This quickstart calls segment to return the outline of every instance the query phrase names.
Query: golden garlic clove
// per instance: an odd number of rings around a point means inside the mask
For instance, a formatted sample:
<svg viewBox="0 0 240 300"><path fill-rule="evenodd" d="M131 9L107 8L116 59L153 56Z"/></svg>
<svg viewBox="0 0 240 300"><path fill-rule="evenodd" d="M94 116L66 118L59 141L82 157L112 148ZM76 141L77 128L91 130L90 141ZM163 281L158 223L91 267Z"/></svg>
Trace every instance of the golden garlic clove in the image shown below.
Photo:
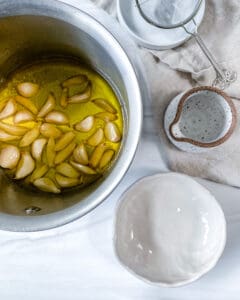
<svg viewBox="0 0 240 300"><path fill-rule="evenodd" d="M24 107L28 110L32 112L33 114L37 114L38 112L38 110L34 103L29 99L27 98L25 98L21 96L17 95L15 98L16 102L23 106Z"/></svg>
<svg viewBox="0 0 240 300"><path fill-rule="evenodd" d="M54 95L51 93L50 93L46 101L40 110L37 116L40 118L42 118L50 112L55 108L56 102Z"/></svg>
<svg viewBox="0 0 240 300"><path fill-rule="evenodd" d="M64 177L78 178L79 176L79 174L70 164L66 163L62 163L56 167L56 171L62 175L66 176Z"/></svg>
<svg viewBox="0 0 240 300"><path fill-rule="evenodd" d="M66 108L68 104L67 100L68 98L68 88L64 88L62 91L62 93L60 99L60 105L64 108Z"/></svg>
<svg viewBox="0 0 240 300"><path fill-rule="evenodd" d="M30 130L24 135L19 144L20 147L26 147L32 144L38 137L40 133L40 128L41 124L36 124L38 125L34 127L34 128Z"/></svg>
<svg viewBox="0 0 240 300"><path fill-rule="evenodd" d="M104 133L102 128L100 128L88 139L87 143L92 146L94 146L94 147L98 145L103 141L104 137Z"/></svg>
<svg viewBox="0 0 240 300"><path fill-rule="evenodd" d="M97 118L101 119L106 122L108 122L117 120L118 116L117 118L117 115L109 112L101 112L94 115Z"/></svg>
<svg viewBox="0 0 240 300"><path fill-rule="evenodd" d="M72 104L79 103L85 103L89 101L91 97L92 89L92 88L91 84L88 84L88 85L84 92L80 94L78 94L68 98L68 103Z"/></svg>
<svg viewBox="0 0 240 300"><path fill-rule="evenodd" d="M54 162L56 154L55 149L55 141L53 137L51 137L48 141L46 148L46 154L47 160L49 167L53 167L54 166Z"/></svg>
<svg viewBox="0 0 240 300"><path fill-rule="evenodd" d="M68 132L66 133L60 138L56 144L55 149L55 151L59 151L64 149L75 137L75 134L72 132Z"/></svg>
<svg viewBox="0 0 240 300"><path fill-rule="evenodd" d="M4 130L7 133L13 135L19 135L21 136L25 134L28 130L28 128L7 124L0 122L0 129Z"/></svg>
<svg viewBox="0 0 240 300"><path fill-rule="evenodd" d="M104 142L103 144L98 145L93 152L91 157L89 163L91 167L96 168L98 165L102 157L105 150L106 150L107 146Z"/></svg>
<svg viewBox="0 0 240 300"><path fill-rule="evenodd" d="M59 194L61 191L50 178L44 177L38 179L33 182L34 186L41 190L45 192L56 193L54 194Z"/></svg>
<svg viewBox="0 0 240 300"><path fill-rule="evenodd" d="M108 122L105 126L104 130L105 136L108 140L114 143L116 143L120 141L121 139L121 134L116 124L112 122Z"/></svg>
<svg viewBox="0 0 240 300"><path fill-rule="evenodd" d="M35 162L28 151L21 153L21 158L18 164L15 176L15 179L21 179L26 177L32 173L35 167Z"/></svg>
<svg viewBox="0 0 240 300"><path fill-rule="evenodd" d="M3 142L14 141L18 140L22 137L20 136L11 135L2 130L0 130L0 142Z"/></svg>
<svg viewBox="0 0 240 300"><path fill-rule="evenodd" d="M80 122L75 124L74 129L75 127L75 130L82 132L87 132L89 131L93 128L95 119L94 118L94 117L90 115L91 116L89 116L85 118Z"/></svg>
<svg viewBox="0 0 240 300"><path fill-rule="evenodd" d="M38 166L33 172L31 176L31 182L33 182L38 179L42 177L47 173L49 169L47 165L45 164Z"/></svg>
<svg viewBox="0 0 240 300"><path fill-rule="evenodd" d="M62 133L55 125L46 123L43 123L40 128L40 132L44 137L48 138L52 137L55 138L55 139L60 137Z"/></svg>
<svg viewBox="0 0 240 300"><path fill-rule="evenodd" d="M57 153L55 159L55 164L59 164L66 160L72 153L74 150L76 146L76 144L77 143L73 142L71 143L66 147L62 150Z"/></svg>
<svg viewBox="0 0 240 300"><path fill-rule="evenodd" d="M62 112L58 111L52 111L46 115L45 120L45 121L49 123L53 123L58 125L62 125L67 124L69 123L69 119L67 115Z"/></svg>
<svg viewBox="0 0 240 300"><path fill-rule="evenodd" d="M70 164L77 170L83 173L88 175L92 175L97 174L97 172L91 168L85 165L80 164L73 161L70 161Z"/></svg>
<svg viewBox="0 0 240 300"><path fill-rule="evenodd" d="M41 157L42 157L43 150L47 142L47 139L43 138L39 138L41 139L36 139L32 144L31 151L33 158L37 160L35 161L41 161Z"/></svg>
<svg viewBox="0 0 240 300"><path fill-rule="evenodd" d="M34 83L29 82L25 82L17 85L17 90L20 95L24 97L29 98L35 96L39 90L39 85Z"/></svg>
<svg viewBox="0 0 240 300"><path fill-rule="evenodd" d="M65 88L69 87L73 85L80 85L87 82L88 81L88 77L86 75L80 74L81 75L74 76L69 78L62 83L62 86Z"/></svg>
<svg viewBox="0 0 240 300"><path fill-rule="evenodd" d="M11 169L15 168L17 165L20 158L20 153L19 149L16 146L10 145L3 148L0 153L0 165L2 168Z"/></svg>
<svg viewBox="0 0 240 300"><path fill-rule="evenodd" d="M33 121L34 119L34 117L32 113L27 110L20 110L22 111L18 111L15 115L13 119L13 122L16 124L18 124L26 122Z"/></svg>
<svg viewBox="0 0 240 300"><path fill-rule="evenodd" d="M117 110L113 107L111 103L110 104L107 100L100 98L92 100L93 103L100 108L101 108L106 111L110 113L115 114L117 113Z"/></svg>
<svg viewBox="0 0 240 300"><path fill-rule="evenodd" d="M71 178L63 176L59 174L56 174L55 177L56 181L60 187L67 188L79 185L81 182L80 183L79 179L75 178Z"/></svg>
<svg viewBox="0 0 240 300"><path fill-rule="evenodd" d="M78 145L75 149L73 153L73 157L75 161L81 164L86 165L87 165L89 161L88 156L88 155L85 145L82 143Z"/></svg>
<svg viewBox="0 0 240 300"><path fill-rule="evenodd" d="M99 168L102 169L104 168L109 164L113 157L115 153L115 151L110 149L108 150L106 150L103 155L101 159L99 164Z"/></svg>
<svg viewBox="0 0 240 300"><path fill-rule="evenodd" d="M15 99L10 99L9 102L8 100L0 113L0 120L4 119L13 115L17 110L17 105L15 101L13 100Z"/></svg>

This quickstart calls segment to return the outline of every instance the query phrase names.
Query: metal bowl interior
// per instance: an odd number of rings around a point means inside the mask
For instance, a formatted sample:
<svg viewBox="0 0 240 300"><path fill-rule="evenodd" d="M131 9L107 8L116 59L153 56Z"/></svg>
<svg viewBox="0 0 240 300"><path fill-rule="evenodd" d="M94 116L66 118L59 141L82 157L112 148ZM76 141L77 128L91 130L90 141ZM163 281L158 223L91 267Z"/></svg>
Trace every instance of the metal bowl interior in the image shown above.
<svg viewBox="0 0 240 300"><path fill-rule="evenodd" d="M48 229L65 224L82 216L93 209L105 199L119 183L130 165L135 153L140 136L142 119L141 92L135 70L128 56L114 36L102 25L95 19L86 13L73 7L54 0L33 1L27 0L17 1L11 0L9 1L0 1L1 10L0 15L0 79L4 80L9 73L17 67L45 57L67 56L80 59L102 74L111 85L117 94L122 106L124 117L124 135L119 156L111 170L100 180L83 190L54 196L44 193L37 193L29 192L8 181L2 173L0 177L0 229L14 231L35 231ZM26 209L32 206L42 208L32 215L26 215Z"/></svg>

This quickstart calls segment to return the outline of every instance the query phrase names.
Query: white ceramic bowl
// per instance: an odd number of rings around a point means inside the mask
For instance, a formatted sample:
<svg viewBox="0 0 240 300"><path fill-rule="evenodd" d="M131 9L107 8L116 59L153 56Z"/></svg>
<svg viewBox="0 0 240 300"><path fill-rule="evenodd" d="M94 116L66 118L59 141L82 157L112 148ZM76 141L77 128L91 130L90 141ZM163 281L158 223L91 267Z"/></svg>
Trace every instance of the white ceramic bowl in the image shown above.
<svg viewBox="0 0 240 300"><path fill-rule="evenodd" d="M116 217L114 244L117 257L128 270L148 282L171 287L183 285L194 281L213 268L219 259L225 246L226 238L226 224L223 212L216 200L210 192L190 177L174 173L159 174L141 179L126 191L121 198Z"/></svg>

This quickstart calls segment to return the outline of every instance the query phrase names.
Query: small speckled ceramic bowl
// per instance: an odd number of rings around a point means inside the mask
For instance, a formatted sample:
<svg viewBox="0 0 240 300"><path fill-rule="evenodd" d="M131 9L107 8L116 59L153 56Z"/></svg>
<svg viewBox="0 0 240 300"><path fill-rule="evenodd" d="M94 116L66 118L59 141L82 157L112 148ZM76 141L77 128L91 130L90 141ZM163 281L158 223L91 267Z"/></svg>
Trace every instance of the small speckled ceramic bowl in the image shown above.
<svg viewBox="0 0 240 300"><path fill-rule="evenodd" d="M170 139L176 146L181 145L180 149L191 152L200 152L209 148L215 147L225 142L232 134L236 125L237 114L233 102L227 94L218 89L211 87L200 87L192 89L179 97L178 105L171 105L171 103L166 111L165 118L165 126L169 121L170 125L165 128ZM174 114L173 120L171 119Z"/></svg>
<svg viewBox="0 0 240 300"><path fill-rule="evenodd" d="M116 254L122 265L139 278L151 283L167 287L174 287L183 285L194 281L212 269L219 259L225 246L226 238L226 224L224 215L220 206L210 192L190 177L175 173L166 173L143 178L128 189L121 197L116 216L114 245Z"/></svg>

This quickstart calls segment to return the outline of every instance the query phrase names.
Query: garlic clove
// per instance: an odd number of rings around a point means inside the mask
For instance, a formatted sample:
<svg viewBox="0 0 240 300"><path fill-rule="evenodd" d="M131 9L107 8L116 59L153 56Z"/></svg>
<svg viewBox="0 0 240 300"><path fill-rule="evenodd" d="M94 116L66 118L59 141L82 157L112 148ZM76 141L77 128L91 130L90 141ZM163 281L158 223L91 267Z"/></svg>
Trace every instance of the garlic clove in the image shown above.
<svg viewBox="0 0 240 300"><path fill-rule="evenodd" d="M56 174L55 177L56 181L60 187L67 188L79 185L81 182L80 183L79 179L75 178L71 178L63 176L59 174Z"/></svg>
<svg viewBox="0 0 240 300"><path fill-rule="evenodd" d="M45 164L38 166L33 172L31 176L31 182L33 182L38 179L42 177L47 173L49 169L47 165Z"/></svg>
<svg viewBox="0 0 240 300"><path fill-rule="evenodd" d="M20 136L25 134L28 130L28 128L7 124L0 122L0 129L4 130L7 133L13 135L20 135Z"/></svg>
<svg viewBox="0 0 240 300"><path fill-rule="evenodd" d="M34 128L30 130L24 135L19 144L20 147L26 147L32 144L38 137L40 133L40 128L41 124L36 124L38 125L34 127Z"/></svg>
<svg viewBox="0 0 240 300"><path fill-rule="evenodd" d="M20 95L24 97L29 98L35 96L39 90L39 85L34 83L29 82L25 82L17 85L17 90Z"/></svg>
<svg viewBox="0 0 240 300"><path fill-rule="evenodd" d="M60 99L60 105L64 108L66 108L68 104L67 100L68 98L68 88L64 88L62 91L62 93Z"/></svg>
<svg viewBox="0 0 240 300"><path fill-rule="evenodd" d="M76 144L77 143L73 142L71 143L66 147L62 150L57 153L55 159L55 164L59 164L66 160L72 153L74 150L76 146Z"/></svg>
<svg viewBox="0 0 240 300"><path fill-rule="evenodd" d="M94 115L97 118L101 119L106 122L113 121L114 121L118 119L117 115L112 113L106 112L101 112Z"/></svg>
<svg viewBox="0 0 240 300"><path fill-rule="evenodd" d="M46 101L40 110L37 116L40 118L44 117L46 115L54 109L56 105L56 101L54 95L51 93L50 93Z"/></svg>
<svg viewBox="0 0 240 300"><path fill-rule="evenodd" d="M67 115L65 113L57 111L52 111L46 115L45 120L46 122L51 123L52 123L60 125L68 124L69 123L69 119Z"/></svg>
<svg viewBox="0 0 240 300"><path fill-rule="evenodd" d="M17 95L15 98L16 102L23 106L24 107L28 110L32 112L33 114L37 114L38 112L38 110L34 103L29 99L27 98L25 98L21 96Z"/></svg>
<svg viewBox="0 0 240 300"><path fill-rule="evenodd" d="M99 164L99 168L102 169L104 168L109 164L113 157L115 153L115 151L111 149L107 150L106 150L103 155L101 159Z"/></svg>
<svg viewBox="0 0 240 300"><path fill-rule="evenodd" d="M60 138L56 144L55 149L55 151L59 151L64 149L75 137L75 134L72 132L68 132L66 133Z"/></svg>
<svg viewBox="0 0 240 300"><path fill-rule="evenodd" d="M88 155L85 145L82 143L78 145L75 149L73 153L73 157L75 161L81 164L86 165L87 165L89 161L88 156Z"/></svg>
<svg viewBox="0 0 240 300"><path fill-rule="evenodd" d="M3 168L10 169L14 169L17 165L20 158L20 151L16 146L10 145L3 148L0 153L0 166Z"/></svg>
<svg viewBox="0 0 240 300"><path fill-rule="evenodd" d="M37 179L33 182L34 186L41 190L45 192L49 192L57 194L59 194L61 191L50 178L45 177Z"/></svg>
<svg viewBox="0 0 240 300"><path fill-rule="evenodd" d="M79 177L79 173L69 164L67 163L62 163L56 167L56 171L62 175L66 177L77 178Z"/></svg>
<svg viewBox="0 0 240 300"><path fill-rule="evenodd" d="M26 177L32 173L35 167L35 162L28 151L21 153L21 157L19 162L17 168L15 176L15 179L21 179Z"/></svg>
<svg viewBox="0 0 240 300"><path fill-rule="evenodd" d="M75 124L74 126L75 130L82 132L87 132L91 130L93 128L95 119L94 118L94 117L90 115L91 116L89 116L85 118L80 122Z"/></svg>
<svg viewBox="0 0 240 300"><path fill-rule="evenodd" d="M88 175L92 175L97 174L97 172L91 168L87 166L77 163L73 161L70 161L70 164L77 170L83 173Z"/></svg>
<svg viewBox="0 0 240 300"><path fill-rule="evenodd" d="M65 88L67 88L73 85L80 85L87 82L88 81L88 77L86 75L80 74L81 75L74 76L67 79L62 83L62 86Z"/></svg>
<svg viewBox="0 0 240 300"><path fill-rule="evenodd" d="M55 141L53 137L51 137L48 141L46 148L46 154L47 160L49 167L53 167L54 166L54 162L56 154L55 149Z"/></svg>
<svg viewBox="0 0 240 300"><path fill-rule="evenodd" d="M52 137L54 138L58 138L60 137L62 133L55 125L46 123L43 123L40 128L40 132L44 137L48 138Z"/></svg>
<svg viewBox="0 0 240 300"><path fill-rule="evenodd" d="M43 138L39 138L41 139L37 139L32 143L31 152L31 153L34 159L36 159L36 161L41 161L42 154L45 146L47 142L47 139Z"/></svg>
<svg viewBox="0 0 240 300"><path fill-rule="evenodd" d="M4 119L13 115L17 110L17 105L15 101L13 100L15 99L9 99L9 102L8 100L0 113L0 120Z"/></svg>
<svg viewBox="0 0 240 300"><path fill-rule="evenodd" d="M87 141L87 142L90 146L94 146L94 147L98 145L103 141L104 137L104 133L102 128L99 128Z"/></svg>
<svg viewBox="0 0 240 300"><path fill-rule="evenodd" d="M107 147L106 143L105 143L98 145L93 152L91 157L89 163L91 167L96 168L98 165Z"/></svg>
<svg viewBox="0 0 240 300"><path fill-rule="evenodd" d="M91 97L92 92L92 88L91 84L88 84L88 85L84 92L80 94L78 94L68 98L68 103L72 104L79 103L85 103L89 101Z"/></svg>
<svg viewBox="0 0 240 300"><path fill-rule="evenodd" d="M21 139L21 136L11 135L0 129L0 142L16 141L17 140Z"/></svg>
<svg viewBox="0 0 240 300"><path fill-rule="evenodd" d="M16 124L18 124L26 122L33 121L34 119L34 117L32 113L27 110L20 110L22 111L18 111L15 115L13 119L13 122Z"/></svg>
<svg viewBox="0 0 240 300"><path fill-rule="evenodd" d="M115 114L117 113L117 110L113 107L111 103L110 104L107 100L100 98L92 100L93 103L100 108L101 108L106 111L110 113Z"/></svg>
<svg viewBox="0 0 240 300"><path fill-rule="evenodd" d="M104 130L105 136L108 140L114 143L118 143L121 139L121 134L116 124L112 122L107 122L109 123L106 123Z"/></svg>

